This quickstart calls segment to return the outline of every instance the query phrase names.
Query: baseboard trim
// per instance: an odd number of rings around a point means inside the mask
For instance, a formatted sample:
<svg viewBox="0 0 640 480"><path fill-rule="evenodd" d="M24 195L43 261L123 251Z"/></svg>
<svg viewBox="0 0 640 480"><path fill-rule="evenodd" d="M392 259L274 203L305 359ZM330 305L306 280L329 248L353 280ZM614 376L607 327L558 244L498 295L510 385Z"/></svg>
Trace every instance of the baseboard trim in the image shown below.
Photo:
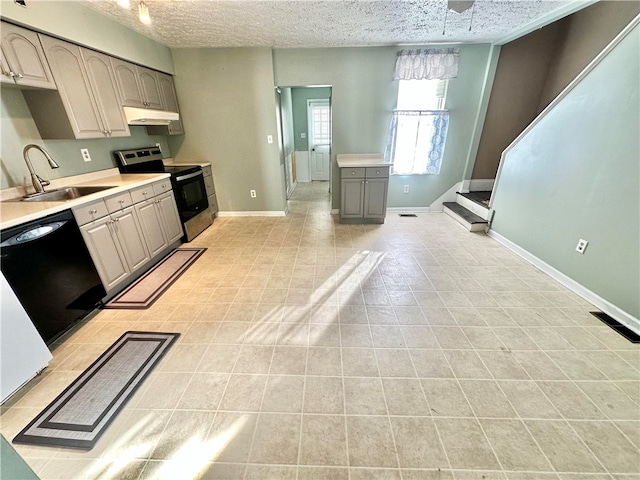
<svg viewBox="0 0 640 480"><path fill-rule="evenodd" d="M386 211L389 213L436 213L431 211L430 207L388 207ZM437 212L438 214L442 212Z"/></svg>
<svg viewBox="0 0 640 480"><path fill-rule="evenodd" d="M636 333L640 335L640 320L631 315L582 285L524 249L510 240L491 229L486 233L501 244L512 251L537 268L582 298L627 327Z"/></svg>
<svg viewBox="0 0 640 480"><path fill-rule="evenodd" d="M462 185L463 182L457 182L448 190L437 199L428 206L430 212L443 212L444 207L442 203L449 202L456 202L457 194L458 191L461 191Z"/></svg>
<svg viewBox="0 0 640 480"><path fill-rule="evenodd" d="M219 217L279 217L286 216L286 211L219 211L218 214Z"/></svg>

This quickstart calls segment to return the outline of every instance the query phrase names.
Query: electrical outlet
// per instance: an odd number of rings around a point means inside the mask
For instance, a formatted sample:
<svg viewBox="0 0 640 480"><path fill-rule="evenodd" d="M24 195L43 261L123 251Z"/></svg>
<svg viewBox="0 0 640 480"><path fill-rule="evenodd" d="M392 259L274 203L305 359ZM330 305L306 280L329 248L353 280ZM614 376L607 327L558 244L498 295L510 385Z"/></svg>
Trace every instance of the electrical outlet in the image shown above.
<svg viewBox="0 0 640 480"><path fill-rule="evenodd" d="M267 139L268 144L273 144L273 136L268 134Z"/></svg>
<svg viewBox="0 0 640 480"><path fill-rule="evenodd" d="M410 191L410 185L404 185L403 193L408 194Z"/></svg>
<svg viewBox="0 0 640 480"><path fill-rule="evenodd" d="M88 149L84 148L80 150L84 161L86 162L90 162L91 160L91 158Z"/></svg>
<svg viewBox="0 0 640 480"><path fill-rule="evenodd" d="M251 198L255 198L257 197L256 192L256 190L250 190L250 194Z"/></svg>
<svg viewBox="0 0 640 480"><path fill-rule="evenodd" d="M589 242L587 240L581 239L580 239L576 247L576 251L579 253L584 254L586 249Z"/></svg>
<svg viewBox="0 0 640 480"><path fill-rule="evenodd" d="M307 138L307 134L305 132L301 132L301 139L305 139Z"/></svg>

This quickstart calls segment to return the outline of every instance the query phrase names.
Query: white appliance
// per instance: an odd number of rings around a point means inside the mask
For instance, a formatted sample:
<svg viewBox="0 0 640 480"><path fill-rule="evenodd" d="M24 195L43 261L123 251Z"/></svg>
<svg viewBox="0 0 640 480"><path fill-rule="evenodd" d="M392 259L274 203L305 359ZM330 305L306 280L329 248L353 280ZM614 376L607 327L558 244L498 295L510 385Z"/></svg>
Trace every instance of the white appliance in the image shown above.
<svg viewBox="0 0 640 480"><path fill-rule="evenodd" d="M1 275L0 300L0 403L4 403L8 398L46 366L53 357L37 330L3 275Z"/></svg>

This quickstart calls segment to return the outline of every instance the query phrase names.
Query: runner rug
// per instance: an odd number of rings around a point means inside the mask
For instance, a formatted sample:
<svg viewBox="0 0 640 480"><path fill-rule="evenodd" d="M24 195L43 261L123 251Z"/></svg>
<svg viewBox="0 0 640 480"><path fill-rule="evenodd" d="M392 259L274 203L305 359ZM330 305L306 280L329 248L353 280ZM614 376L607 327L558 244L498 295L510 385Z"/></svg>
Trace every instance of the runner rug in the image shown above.
<svg viewBox="0 0 640 480"><path fill-rule="evenodd" d="M13 439L14 443L44 446L65 447L91 450L118 413L180 335L176 333L140 332L130 331L124 334Z"/></svg>
<svg viewBox="0 0 640 480"><path fill-rule="evenodd" d="M145 309L150 307L184 272L205 252L207 248L180 248L175 250L159 263L108 302L103 308L126 309Z"/></svg>

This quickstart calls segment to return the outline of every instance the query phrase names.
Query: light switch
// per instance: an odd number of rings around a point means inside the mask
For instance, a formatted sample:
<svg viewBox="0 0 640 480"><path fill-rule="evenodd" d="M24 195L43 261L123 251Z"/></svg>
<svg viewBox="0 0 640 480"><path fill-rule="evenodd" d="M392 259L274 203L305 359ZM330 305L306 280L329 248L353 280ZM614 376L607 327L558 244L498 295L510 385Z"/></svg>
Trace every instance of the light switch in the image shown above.
<svg viewBox="0 0 640 480"><path fill-rule="evenodd" d="M306 134L307 133L303 132L300 134L302 139L306 139Z"/></svg>
<svg viewBox="0 0 640 480"><path fill-rule="evenodd" d="M273 144L273 137L272 135L268 135L267 137L267 141L269 144Z"/></svg>

